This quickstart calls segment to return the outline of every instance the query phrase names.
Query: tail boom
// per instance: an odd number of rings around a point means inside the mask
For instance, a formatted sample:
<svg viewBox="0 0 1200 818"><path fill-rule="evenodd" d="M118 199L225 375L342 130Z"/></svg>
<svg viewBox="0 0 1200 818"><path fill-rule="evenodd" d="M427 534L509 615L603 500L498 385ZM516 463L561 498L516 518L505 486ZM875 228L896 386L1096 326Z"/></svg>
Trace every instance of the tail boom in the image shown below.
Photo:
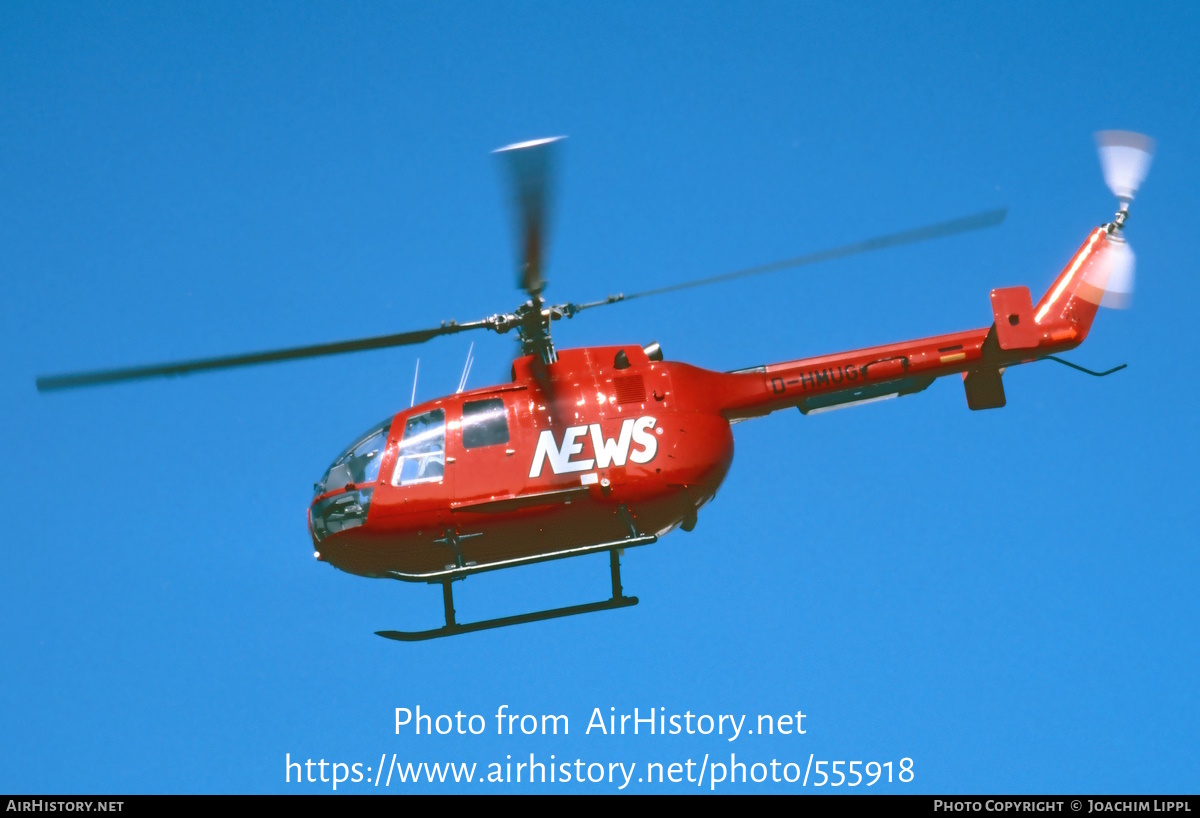
<svg viewBox="0 0 1200 818"><path fill-rule="evenodd" d="M1093 231L1036 306L1024 286L992 290L993 323L989 327L751 368L729 373L707 373L706 391L716 408L731 421L764 415L777 410L796 407L806 414L920 392L940 377L957 374L962 376L971 409L997 408L1005 404L1001 375L1006 368L1072 349L1087 337L1103 292L1103 274L1097 269L1110 236L1106 225Z"/></svg>

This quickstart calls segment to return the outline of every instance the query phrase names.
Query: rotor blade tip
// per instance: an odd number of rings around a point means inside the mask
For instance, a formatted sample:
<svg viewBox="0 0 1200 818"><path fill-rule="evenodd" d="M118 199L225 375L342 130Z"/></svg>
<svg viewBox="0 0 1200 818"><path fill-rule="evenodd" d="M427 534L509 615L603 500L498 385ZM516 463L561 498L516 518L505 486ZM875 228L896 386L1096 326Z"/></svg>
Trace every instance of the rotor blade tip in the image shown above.
<svg viewBox="0 0 1200 818"><path fill-rule="evenodd" d="M1003 206L981 214L980 223L985 226L993 226L1001 224L1006 220L1009 209L1007 206Z"/></svg>
<svg viewBox="0 0 1200 818"><path fill-rule="evenodd" d="M1152 154L1155 149L1155 141L1151 137L1138 132L1115 130L1098 131L1094 134L1097 145L1102 148L1111 147L1126 147Z"/></svg>
<svg viewBox="0 0 1200 818"><path fill-rule="evenodd" d="M566 139L566 136L552 136L554 137L541 138L512 144L498 148L492 151L493 154L497 154L514 151L555 143Z"/></svg>

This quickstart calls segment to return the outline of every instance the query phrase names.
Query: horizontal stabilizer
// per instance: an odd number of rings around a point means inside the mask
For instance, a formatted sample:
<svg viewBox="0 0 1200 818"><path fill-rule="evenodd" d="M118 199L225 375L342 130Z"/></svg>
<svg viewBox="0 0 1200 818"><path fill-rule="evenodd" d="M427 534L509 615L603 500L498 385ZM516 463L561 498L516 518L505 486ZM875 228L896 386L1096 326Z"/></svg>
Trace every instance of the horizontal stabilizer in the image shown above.
<svg viewBox="0 0 1200 818"><path fill-rule="evenodd" d="M1019 287L999 288L991 290L991 300L996 334L1000 348L1004 350L1028 349L1037 347L1040 335L1039 330L1034 320L1034 312L1029 287Z"/></svg>

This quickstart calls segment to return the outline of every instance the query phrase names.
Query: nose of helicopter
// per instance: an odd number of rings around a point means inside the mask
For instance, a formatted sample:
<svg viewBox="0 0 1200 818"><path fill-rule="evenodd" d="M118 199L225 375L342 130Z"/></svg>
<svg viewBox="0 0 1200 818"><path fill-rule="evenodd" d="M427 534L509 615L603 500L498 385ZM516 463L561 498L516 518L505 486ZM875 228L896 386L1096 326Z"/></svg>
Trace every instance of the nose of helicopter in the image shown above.
<svg viewBox="0 0 1200 818"><path fill-rule="evenodd" d="M387 575L394 552L386 547L386 537L381 539L380 534L365 527L373 493L373 488L358 489L349 487L343 491L323 497L313 502L308 511L309 531L315 559L348 573L363 576L374 577Z"/></svg>
<svg viewBox="0 0 1200 818"><path fill-rule="evenodd" d="M330 544L326 542L330 536L360 526L366 521L373 492L372 488L349 488L344 491L314 502L310 507L308 515L309 528L317 558L328 561L328 554L322 555L323 544L326 551L330 551Z"/></svg>
<svg viewBox="0 0 1200 818"><path fill-rule="evenodd" d="M309 527L317 559L329 561L328 554L322 554L322 545L330 536L362 525L367 520L374 484L377 479L392 419L388 418L361 435L337 457L314 486L314 495L308 514ZM325 551L331 550L326 543Z"/></svg>

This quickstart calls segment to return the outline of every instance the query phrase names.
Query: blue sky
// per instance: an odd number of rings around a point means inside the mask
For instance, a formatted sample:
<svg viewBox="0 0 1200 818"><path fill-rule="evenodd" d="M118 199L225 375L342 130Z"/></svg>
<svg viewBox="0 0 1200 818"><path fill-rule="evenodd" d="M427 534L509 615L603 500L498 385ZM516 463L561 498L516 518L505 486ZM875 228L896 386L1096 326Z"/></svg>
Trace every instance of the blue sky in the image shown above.
<svg viewBox="0 0 1200 818"><path fill-rule="evenodd" d="M1188 363L1197 293L1190 242L1198 214L1199 12L1184 3L1096 11L1090 4L463 4L8 4L0 12L0 240L3 268L0 458L10 467L0 602L0 792L326 792L332 785L285 782L285 758L378 766L379 760L489 764L526 759L639 764L629 792L684 792L697 785L636 782L648 762L862 760L915 762L912 782L871 787L896 792L1195 792L1198 652L1195 384ZM1091 133L1113 127L1150 133L1160 147L1126 232L1140 263L1134 310L1103 313L1073 360L1100 370L1127 361L1130 368L1102 381L1045 362L1006 373L1007 408L970 413L958 382L945 379L916 397L810 418L787 412L737 426L734 468L697 527L625 556L624 586L642 602L630 609L415 645L386 642L372 632L439 625L439 589L351 577L313 561L304 521L312 483L356 433L407 404L419 355L418 401L454 391L470 341L461 336L407 349L53 395L35 393L35 375L321 342L479 318L517 306L509 214L492 148L523 139L565 133L548 271L551 300L585 300L709 275L1007 204L1007 223L990 231L589 313L555 327L559 347L660 341L669 359L728 369L987 325L989 288L1025 284L1039 295L1115 203L1102 182ZM605 598L606 561L594 557L474 578L455 587L460 617L470 619ZM637 709L682 714L806 714L804 736L585 735L590 715ZM483 736L395 734L395 707L484 715ZM609 783L407 785L387 792L612 792ZM518 714L567 714L569 736L496 736L498 706ZM479 336L471 386L505 377L512 341ZM717 791L798 792L798 784L721 784Z"/></svg>

